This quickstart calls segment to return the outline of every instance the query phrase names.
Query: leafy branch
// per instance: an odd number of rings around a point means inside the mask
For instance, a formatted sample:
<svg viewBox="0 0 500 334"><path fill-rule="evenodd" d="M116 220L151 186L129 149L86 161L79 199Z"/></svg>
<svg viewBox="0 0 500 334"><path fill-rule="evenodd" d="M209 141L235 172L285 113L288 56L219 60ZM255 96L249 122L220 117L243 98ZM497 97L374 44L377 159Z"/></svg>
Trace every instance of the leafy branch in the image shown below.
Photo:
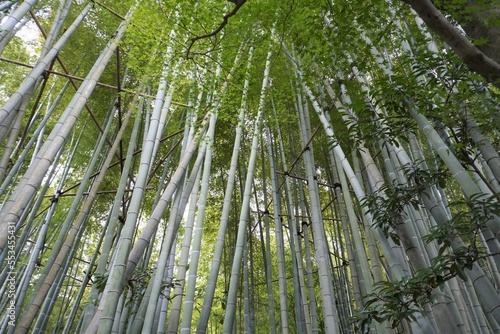
<svg viewBox="0 0 500 334"><path fill-rule="evenodd" d="M400 168L409 180L404 184L383 185L375 192L366 196L362 203L372 215L374 225L381 229L386 237L391 237L396 244L399 244L399 238L397 234L393 232L400 221L405 218L407 206L411 206L416 210L420 209L421 201L418 194L420 194L431 185L436 185L442 188L446 187L446 180L450 175L448 171L438 171L434 172L419 168L418 165L404 166Z"/></svg>
<svg viewBox="0 0 500 334"><path fill-rule="evenodd" d="M417 314L422 313L423 305L435 302L440 293L437 288L442 286L445 282L457 276L464 280L468 280L464 269L470 270L477 260L497 254L485 254L473 245L460 248L448 254L441 254L432 261L431 267L415 272L412 277L406 276L396 282L382 281L374 284L374 292L364 296L365 304L350 320L361 333L369 333L370 325L373 320L380 323L389 321L394 329L404 320L414 321Z"/></svg>
<svg viewBox="0 0 500 334"><path fill-rule="evenodd" d="M364 297L364 307L356 312L351 320L360 332L369 333L371 321L383 322L389 321L394 329L404 320L415 320L415 316L422 311L424 305L434 302L439 295L437 288L441 287L445 282L457 276L464 280L468 280L465 270L471 270L477 261L491 256L498 255L497 253L486 253L479 245L478 237L480 229L484 228L487 221L500 212L500 204L496 195L491 196L477 195L465 200L454 203L455 206L470 207L470 211L457 214L449 221L431 229L430 233L422 239L427 243L436 242L439 246L438 254L431 262L430 267L415 272L412 277L406 276L396 282L382 281L374 284L374 291ZM467 243L460 247L451 248L453 241L459 236Z"/></svg>

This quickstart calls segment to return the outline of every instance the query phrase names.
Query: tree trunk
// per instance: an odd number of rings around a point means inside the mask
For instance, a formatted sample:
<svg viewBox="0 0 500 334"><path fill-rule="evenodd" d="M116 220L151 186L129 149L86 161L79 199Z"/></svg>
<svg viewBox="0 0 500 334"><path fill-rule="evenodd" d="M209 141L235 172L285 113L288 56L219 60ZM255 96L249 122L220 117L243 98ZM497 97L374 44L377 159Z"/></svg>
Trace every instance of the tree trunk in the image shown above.
<svg viewBox="0 0 500 334"><path fill-rule="evenodd" d="M467 65L469 69L483 76L487 82L490 82L500 88L500 64L496 61L484 53L471 43L466 37L461 34L459 30L450 23L434 5L430 0L402 0L413 8L432 31L436 33L463 61Z"/></svg>

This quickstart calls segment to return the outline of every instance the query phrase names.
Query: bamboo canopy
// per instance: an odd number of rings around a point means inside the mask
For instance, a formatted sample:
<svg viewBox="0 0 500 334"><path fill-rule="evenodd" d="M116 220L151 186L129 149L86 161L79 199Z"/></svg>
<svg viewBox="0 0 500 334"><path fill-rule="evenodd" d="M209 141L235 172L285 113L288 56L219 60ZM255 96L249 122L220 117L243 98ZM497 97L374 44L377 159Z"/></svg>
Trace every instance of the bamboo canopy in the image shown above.
<svg viewBox="0 0 500 334"><path fill-rule="evenodd" d="M171 1L137 0L133 1L0 0L0 333L10 333L405 333L500 333L500 114L499 13L494 0L441 2L401 0L351 1Z"/></svg>

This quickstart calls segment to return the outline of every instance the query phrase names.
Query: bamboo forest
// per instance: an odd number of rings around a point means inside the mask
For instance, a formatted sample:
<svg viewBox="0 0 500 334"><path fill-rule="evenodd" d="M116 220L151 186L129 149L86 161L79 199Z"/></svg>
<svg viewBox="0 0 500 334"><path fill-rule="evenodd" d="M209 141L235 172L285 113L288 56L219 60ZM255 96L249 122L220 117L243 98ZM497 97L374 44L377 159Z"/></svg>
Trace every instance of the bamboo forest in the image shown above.
<svg viewBox="0 0 500 334"><path fill-rule="evenodd" d="M0 0L0 333L134 334L139 333L327 333L435 334L500 333L500 13L498 0L97 0Z"/></svg>

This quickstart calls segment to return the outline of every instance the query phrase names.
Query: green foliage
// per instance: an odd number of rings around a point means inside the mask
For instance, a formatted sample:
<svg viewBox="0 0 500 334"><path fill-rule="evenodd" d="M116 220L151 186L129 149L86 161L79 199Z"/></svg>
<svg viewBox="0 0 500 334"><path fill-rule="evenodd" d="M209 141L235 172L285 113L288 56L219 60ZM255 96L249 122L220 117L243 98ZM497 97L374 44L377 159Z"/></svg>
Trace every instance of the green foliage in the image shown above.
<svg viewBox="0 0 500 334"><path fill-rule="evenodd" d="M195 104L199 92L203 93L197 113L198 120L213 110L213 96L220 97L219 117L216 130L209 199L206 210L195 303L197 310L203 297L217 234L220 214L241 100L249 47L254 46L241 155L228 232L224 241L225 253L210 320L213 331L218 332L226 310L228 278L230 273L252 128L259 103L264 65L270 41L272 43L271 79L264 105L264 120L276 150L276 169L281 172L284 164L294 163L293 175L293 206L301 206L298 182L303 182L304 169L298 137L297 114L299 83L281 42L300 60L305 80L330 118L336 138L327 138L306 97L300 102L309 108L312 130L319 128L309 147L316 155L318 178L331 170L328 150L338 144L348 152L361 143L369 150L377 149L381 141L405 145L408 132L418 132L402 102L409 96L420 111L449 134L450 149L469 165L477 153L464 125L464 118L471 115L495 146L498 142L498 123L490 120L499 117L499 92L493 87L486 87L450 52L430 52L424 50L429 40L416 25L412 15L401 1L341 1L337 2L257 0L248 1L218 34L196 41L190 51L191 59L186 59L186 49L192 38L212 32L234 5L228 1L204 1L142 0L133 10L132 20L119 49L119 56L111 61L99 81L108 87L98 86L86 103L96 120L85 109L73 128L74 138L82 134L63 192L70 196L86 169L100 131L97 125L103 124L111 108L117 105L117 71L124 80L119 102L120 110L114 116L108 140L112 141L120 124L119 116L130 106L132 92L144 86L144 113L134 160L126 187L134 187L145 131L162 71L169 66L168 87L176 86L163 137L151 166L145 195L139 211L138 232L154 206L157 193L161 193L178 163L182 145L169 152L182 135L167 137L184 128L189 103ZM388 321L396 327L405 319L412 320L425 304L440 296L438 288L451 277L464 277L464 271L488 256L478 243L478 234L486 221L498 213L498 199L478 197L452 205L453 219L434 228L424 241L440 245L440 251L430 267L396 282L378 282L374 292L365 297L365 306L353 320L363 332L372 321ZM367 197L363 203L374 218L374 223L398 244L395 226L408 218L405 213L410 206L421 210L421 195L433 184L459 199L462 194L454 187L453 178L440 163L431 172L418 167L419 161L403 170L409 182L383 186L380 191ZM73 76L85 77L103 48L135 1L101 0L59 55ZM263 193L270 194L270 186L262 181L264 172L259 166L255 173L255 189L247 244L250 293L256 333L269 330L268 292L265 279L265 253L270 255L273 276L277 273L275 235L270 232L270 249L261 244L257 220L261 218ZM109 169L100 190L105 191L95 202L77 252L84 261L100 255L97 240L105 227L123 167L119 161L127 148L131 132L129 127L117 154L114 167ZM167 208L155 240L151 240L151 256L127 283L125 289L133 295L127 303L139 303L149 283L160 249L162 228L168 215ZM69 196L59 199L38 265L44 266L73 199ZM0 61L0 100L4 100L18 87L27 69ZM349 242L349 235L339 235L332 224L324 224L336 266L345 256L342 242ZM285 228L285 260L290 316L295 305L291 253ZM33 60L23 42L16 38L9 45L4 56L27 63ZM333 194L321 185L319 195L326 222L336 221L338 212L332 208ZM45 30L50 29L58 1L45 1L37 14ZM312 285L318 304L319 331L324 330L317 263L312 254ZM67 79L50 74L47 87L54 85L53 91L44 90L41 95L49 106ZM45 131L45 139L76 92L70 87L59 104ZM322 85L325 78L329 80L336 98L341 100L342 87L349 93L351 103L337 109ZM355 284L352 278L338 275L335 267L335 297L344 296L337 291ZM74 299L76 289L68 286L68 293L56 301L57 307L82 305ZM393 74L388 76L374 61L372 46L382 53ZM240 48L241 55L224 96L220 91ZM93 283L101 293L109 277L107 272L93 275ZM74 258L72 271L77 279L85 278L82 260ZM68 144L59 163L57 174L69 163L69 153L75 148ZM26 251L37 238L42 219L34 221ZM86 4L76 0L67 21L71 21ZM175 289L181 281L167 278L161 291ZM131 192L127 192L121 201L122 215L126 216ZM275 314L279 315L278 284L273 280L272 287L275 297ZM18 178L10 183L8 192L12 191L29 164L29 154ZM305 193L303 216L310 215L309 194ZM351 314L352 308L343 300L339 314ZM368 82L364 87L353 73L354 67ZM29 137L39 123L39 117L25 133ZM464 245L451 248L457 236L464 240ZM412 52L402 51L402 40L409 43ZM283 137L283 153L278 143L278 129ZM449 7L455 11L462 3L455 0ZM275 27L276 39L270 40L270 30ZM53 69L64 73L62 66L56 62ZM222 69L219 79L214 74L219 65ZM20 270L27 261L24 257L17 266ZM166 180L159 181L165 167ZM280 178L282 199L286 195ZM366 42L361 33L372 41L373 46ZM46 330L56 329L55 321ZM299 328L291 321L291 331ZM47 198L41 212L50 204ZM176 80L172 68L179 70ZM37 267L33 281L40 275ZM167 47L173 50L166 58ZM356 245L363 251L365 245ZM331 176L328 183L336 182Z"/></svg>
<svg viewBox="0 0 500 334"><path fill-rule="evenodd" d="M493 11L497 9L497 5L495 1L489 0L477 0L473 1L463 0L440 0L434 2L435 6L444 12L451 14L453 18L461 22L468 23L474 19L471 15L476 14L482 15L482 12L485 17L486 21L491 27L495 26L494 20L498 19L498 15L490 15L485 15L483 13L489 11Z"/></svg>
<svg viewBox="0 0 500 334"><path fill-rule="evenodd" d="M434 303L439 296L447 298L439 292L439 287L452 278L457 276L464 280L468 280L464 270L471 269L473 264L481 257L475 248L464 247L445 254L441 253L432 262L431 267L415 272L411 277L406 276L396 282L382 281L374 284L374 292L363 296L364 304L363 308L357 311L351 320L361 332L366 333L370 332L370 324L374 321L381 323L388 321L394 329L403 321L415 321L415 315L425 313L424 305ZM446 248L444 244L441 248L444 252Z"/></svg>
<svg viewBox="0 0 500 334"><path fill-rule="evenodd" d="M131 279L127 283L127 288L132 294L131 298L126 302L128 303L139 304L147 288L150 279L153 273L153 270L148 268L144 269L143 268L139 268L134 271Z"/></svg>
<svg viewBox="0 0 500 334"><path fill-rule="evenodd" d="M0 61L0 78L2 79L0 82L0 103L3 104L20 85L30 69L25 67L8 63L4 61ZM32 62L32 57L29 52L28 45L21 39L17 37L14 37L3 52L2 57L22 63L29 64Z"/></svg>
<svg viewBox="0 0 500 334"><path fill-rule="evenodd" d="M360 332L369 333L371 321L383 322L389 321L394 329L404 320L414 321L416 314L424 312L424 305L433 303L440 294L439 289L447 281L458 276L463 280L467 280L466 270L470 270L477 261L495 254L490 254L481 249L478 235L481 229L485 228L487 221L500 215L500 204L498 195L486 196L479 194L467 200L460 201L452 205L461 209L452 219L431 229L429 234L422 239L427 243L436 242L439 247L438 255L431 262L431 267L417 271L410 277L406 276L395 282L384 281L378 282L374 285L374 292L363 297L364 303L363 308L357 311L356 315L352 317L352 321ZM456 247L456 241L459 236L466 242L463 246Z"/></svg>
<svg viewBox="0 0 500 334"><path fill-rule="evenodd" d="M370 324L374 321L381 323L388 321L394 329L398 327L403 320L414 320L417 313L421 312L420 305L433 301L433 289L425 280L427 272L419 272L411 278L407 276L396 282L381 281L374 285L375 292L364 296L364 307L360 310L352 317L352 321L355 325L356 329L363 333L370 333Z"/></svg>
<svg viewBox="0 0 500 334"><path fill-rule="evenodd" d="M432 185L436 185L443 189L446 187L447 180L451 177L449 171L445 170L432 171L427 169L420 168L417 161L414 165L403 167L402 172L407 176L408 180L405 184L385 184L380 187L378 191L366 196L362 203L372 215L375 226L382 229L385 235L392 238L399 245L399 238L394 231L397 225L406 218L406 210L409 205L417 211L422 204L418 195L429 189Z"/></svg>
<svg viewBox="0 0 500 334"><path fill-rule="evenodd" d="M366 206L373 217L374 225L381 229L386 236L391 238L396 244L400 245L399 236L394 231L396 224L400 223L405 215L405 209L407 205L411 205L417 209L419 204L414 193L404 186L397 186L390 188L386 186L382 186L376 193L367 196L362 203L362 205Z"/></svg>
<svg viewBox="0 0 500 334"><path fill-rule="evenodd" d="M448 248L456 237L460 237L465 243L471 247L475 247L479 244L478 235L479 231L486 226L486 222L497 217L500 213L500 203L498 194L487 196L483 194L476 194L470 198L457 201L451 204L452 207L458 208L458 213L450 220L442 223L431 229L431 233L424 238L426 242L436 241L440 245ZM480 253L479 249L474 252Z"/></svg>
<svg viewBox="0 0 500 334"><path fill-rule="evenodd" d="M438 166L439 169L434 171L429 169L425 169L420 167L422 161L415 161L413 165L401 167L401 169L408 179L407 186L407 191L411 193L412 192L415 194L420 194L431 186L435 185L442 189L446 188L447 180L449 180L451 177L449 170L443 168L439 168L443 166Z"/></svg>
<svg viewBox="0 0 500 334"><path fill-rule="evenodd" d="M94 273L93 278L93 284L95 284L99 292L103 293L108 277L109 277L109 273L110 272L106 271L103 273Z"/></svg>

